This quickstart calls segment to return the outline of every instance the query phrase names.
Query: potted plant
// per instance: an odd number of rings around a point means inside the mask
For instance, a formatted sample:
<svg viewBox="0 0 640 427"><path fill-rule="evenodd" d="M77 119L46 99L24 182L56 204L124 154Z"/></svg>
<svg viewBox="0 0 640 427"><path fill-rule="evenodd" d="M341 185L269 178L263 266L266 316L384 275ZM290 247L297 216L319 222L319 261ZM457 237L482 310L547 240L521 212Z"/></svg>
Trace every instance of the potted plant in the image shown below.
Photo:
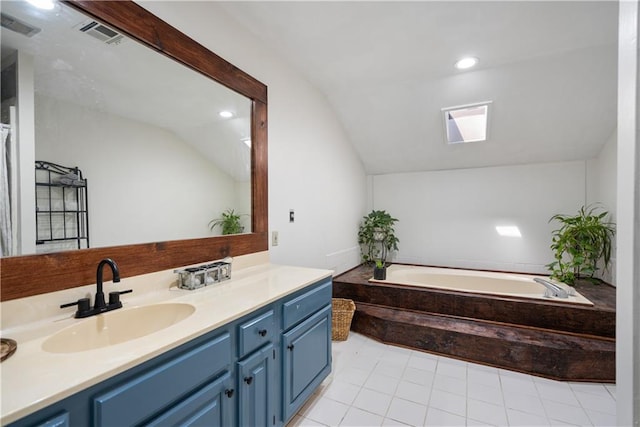
<svg viewBox="0 0 640 427"><path fill-rule="evenodd" d="M386 276L386 262L389 252L398 250L398 245L399 240L395 235L394 225L398 220L383 210L373 210L366 216L364 216L358 231L358 242L361 248L362 259L364 263L371 263L375 262L380 264L380 268L385 270Z"/></svg>
<svg viewBox="0 0 640 427"><path fill-rule="evenodd" d="M381 260L377 260L375 261L374 274L374 279L379 280L386 280L386 267L385 263Z"/></svg>
<svg viewBox="0 0 640 427"><path fill-rule="evenodd" d="M242 233L244 231L244 227L240 221L242 214L236 214L234 209L228 209L222 213L221 217L213 220L209 222L209 226L212 231L215 227L220 226L223 235L236 234Z"/></svg>
<svg viewBox="0 0 640 427"><path fill-rule="evenodd" d="M594 283L599 283L594 275L598 269L598 261L603 260L605 270L609 267L611 254L612 238L615 233L615 224L604 219L608 214L607 210L597 214L597 207L583 206L575 216L557 214L550 218L550 222L555 220L560 222L560 227L552 232L552 241L551 248L554 252L555 261L547 265L552 273L550 277L571 285L579 279L586 279Z"/></svg>

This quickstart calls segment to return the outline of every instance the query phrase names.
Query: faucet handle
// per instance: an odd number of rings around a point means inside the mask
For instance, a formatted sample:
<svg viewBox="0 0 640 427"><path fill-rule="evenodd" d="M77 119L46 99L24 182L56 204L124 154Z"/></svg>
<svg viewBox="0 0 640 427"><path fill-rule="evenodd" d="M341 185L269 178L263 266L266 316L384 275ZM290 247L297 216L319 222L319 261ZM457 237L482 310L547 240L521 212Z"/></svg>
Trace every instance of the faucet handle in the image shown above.
<svg viewBox="0 0 640 427"><path fill-rule="evenodd" d="M82 298L75 301L77 302L68 303L60 305L60 308L65 308L77 305L78 309L76 313L76 317L78 317L82 314L89 311L90 309L90 299L88 298Z"/></svg>
<svg viewBox="0 0 640 427"><path fill-rule="evenodd" d="M120 295L123 294L131 293L134 291L131 289L127 290L121 291L113 291L109 293L109 306L118 305L119 303L120 307L122 305L120 301Z"/></svg>

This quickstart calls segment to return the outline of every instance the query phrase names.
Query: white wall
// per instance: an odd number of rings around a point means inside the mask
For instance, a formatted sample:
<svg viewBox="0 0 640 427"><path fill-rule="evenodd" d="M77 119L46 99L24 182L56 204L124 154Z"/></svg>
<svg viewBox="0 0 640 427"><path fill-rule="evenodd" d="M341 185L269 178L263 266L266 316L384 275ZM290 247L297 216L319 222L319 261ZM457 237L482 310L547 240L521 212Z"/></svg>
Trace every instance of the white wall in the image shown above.
<svg viewBox="0 0 640 427"><path fill-rule="evenodd" d="M617 172L617 134L615 131L607 141L596 158L587 161L587 204L591 205L597 203L605 210L609 212L608 221L616 223L617 202L616 198ZM611 258L611 263L608 269L599 271L598 276L607 282L615 285L616 257L615 244L616 240L614 236Z"/></svg>
<svg viewBox="0 0 640 427"><path fill-rule="evenodd" d="M89 221L91 247L97 247L212 236L207 223L220 216L223 210L237 207L236 184L232 177L221 171L190 146L167 130L136 121L46 97L36 96L36 158L70 167L78 166L88 180ZM245 199L250 201L250 194L245 184Z"/></svg>
<svg viewBox="0 0 640 427"><path fill-rule="evenodd" d="M366 179L364 169L334 112L320 92L272 52L263 46L260 40L244 30L215 2L141 2L142 6L259 80L268 86L269 107L269 218L270 230L279 232L279 246L270 248L271 261L277 263L334 269L341 272L358 264L357 231L359 221L365 211L366 195ZM295 223L289 223L289 209L295 209Z"/></svg>
<svg viewBox="0 0 640 427"><path fill-rule="evenodd" d="M400 250L395 259L400 262L445 266L538 273L547 273L545 265L552 261L551 232L557 224L549 223L550 217L557 213L575 213L585 202L585 161L467 169L372 176L372 209L384 209L399 220L396 227ZM500 237L494 228L500 225L513 225L520 229L522 237Z"/></svg>

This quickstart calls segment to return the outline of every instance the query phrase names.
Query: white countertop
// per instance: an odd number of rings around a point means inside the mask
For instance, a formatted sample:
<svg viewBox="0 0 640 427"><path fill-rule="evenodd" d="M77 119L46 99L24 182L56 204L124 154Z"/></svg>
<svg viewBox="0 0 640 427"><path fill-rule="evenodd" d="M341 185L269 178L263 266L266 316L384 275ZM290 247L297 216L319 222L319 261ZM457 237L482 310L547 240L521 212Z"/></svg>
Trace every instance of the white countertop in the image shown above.
<svg viewBox="0 0 640 427"><path fill-rule="evenodd" d="M83 320L73 318L76 308L59 309L59 305L79 298L95 292L95 285L10 301L2 302L2 337L14 339L18 344L16 353L0 364L1 400L1 413L0 424L5 425L122 372L230 322L319 280L331 276L330 270L275 265L268 263L268 256L263 253L234 259L231 280L192 291L175 288L176 276L171 270L123 279L119 284L105 283L104 291L134 289L134 293L122 295L123 309L150 304L177 302L192 304L196 309L191 316L167 328L141 338L115 345L76 353L57 354L44 351L41 344L53 333Z"/></svg>

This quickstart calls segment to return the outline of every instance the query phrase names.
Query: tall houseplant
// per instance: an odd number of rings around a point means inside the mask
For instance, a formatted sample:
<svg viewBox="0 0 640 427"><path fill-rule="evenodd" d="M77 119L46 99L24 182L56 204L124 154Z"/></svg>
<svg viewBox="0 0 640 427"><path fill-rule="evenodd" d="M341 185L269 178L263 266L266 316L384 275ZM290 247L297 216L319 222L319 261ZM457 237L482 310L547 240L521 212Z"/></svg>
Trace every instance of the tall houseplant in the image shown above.
<svg viewBox="0 0 640 427"><path fill-rule="evenodd" d="M605 271L608 267L610 262L612 243L612 239L615 233L615 223L606 221L607 211L596 213L598 207L582 206L576 216L556 214L549 221L560 221L560 227L552 232L552 241L551 248L554 252L555 261L547 265L552 273L551 277L573 286L576 280L584 278L596 283L594 275L598 269L598 261L603 260Z"/></svg>
<svg viewBox="0 0 640 427"><path fill-rule="evenodd" d="M228 209L222 213L221 217L213 220L209 222L209 226L212 231L215 227L220 226L223 235L236 234L242 233L244 231L244 227L241 223L241 218L242 214L236 214L234 209Z"/></svg>
<svg viewBox="0 0 640 427"><path fill-rule="evenodd" d="M391 251L397 251L399 239L395 235L394 225L398 220L384 210L373 210L368 215L363 217L358 233L358 242L361 248L362 262L370 264L377 260L384 266L386 263L387 257Z"/></svg>

